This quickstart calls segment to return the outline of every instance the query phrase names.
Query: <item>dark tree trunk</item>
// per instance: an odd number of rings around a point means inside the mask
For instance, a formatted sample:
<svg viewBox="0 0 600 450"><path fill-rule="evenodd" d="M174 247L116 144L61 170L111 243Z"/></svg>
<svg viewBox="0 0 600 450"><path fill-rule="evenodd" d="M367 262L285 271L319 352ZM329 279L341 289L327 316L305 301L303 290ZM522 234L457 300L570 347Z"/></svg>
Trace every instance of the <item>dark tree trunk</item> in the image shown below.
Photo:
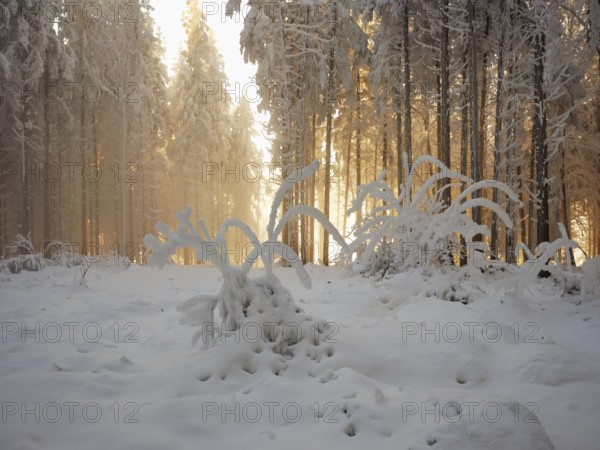
<svg viewBox="0 0 600 450"><path fill-rule="evenodd" d="M461 108L461 145L460 149L461 153L461 173L467 176L469 140L469 111L468 88L467 61L467 49L465 48L463 52L461 62L462 66L461 75L462 89L464 96L463 102ZM465 239L461 235L461 248L460 265L463 266L467 264L467 251ZM461 183L462 190L465 186L465 183Z"/></svg>
<svg viewBox="0 0 600 450"><path fill-rule="evenodd" d="M99 180L94 183L94 186L93 228L94 228L92 236L98 246L100 243L100 187ZM99 168L100 166L98 150L97 121L97 117L95 114L92 118L92 130L93 156L96 167Z"/></svg>
<svg viewBox="0 0 600 450"><path fill-rule="evenodd" d="M324 213L325 217L329 218L330 210L330 173L331 169L332 135L333 101L334 78L335 56L335 48L332 41L336 39L337 11L337 6L334 2L334 10L333 23L331 35L332 42L330 45L328 67L327 107L326 124L326 144L325 167L325 186ZM325 228L324 232L323 251L323 264L329 266L329 233Z"/></svg>
<svg viewBox="0 0 600 450"><path fill-rule="evenodd" d="M404 141L404 150L407 155L408 163L406 169L407 174L412 166L412 129L411 106L411 74L410 51L409 28L409 12L408 1L405 0L403 10L403 23L402 28L404 56ZM402 155L398 155L401 162L403 160Z"/></svg>
<svg viewBox="0 0 600 450"><path fill-rule="evenodd" d="M50 101L43 101L44 117L44 187L44 245L47 246L51 239L51 228L50 219L51 215L50 196L50 182L47 170L50 164L50 153L51 149L50 142ZM46 60L44 72L44 80L46 87L50 83L48 67L48 61ZM46 54L46 59L48 59L48 54Z"/></svg>
<svg viewBox="0 0 600 450"><path fill-rule="evenodd" d="M474 0L468 0L468 17L470 50L469 54L470 82L470 94L471 140L471 177L475 183L482 179L482 163L480 159L481 152L480 148L478 126L478 99L477 76L477 54L475 28L475 4ZM481 224L480 208L476 207L473 210L473 219L477 224ZM474 240L481 241L481 234L474 236ZM473 192L473 198L479 197L479 192Z"/></svg>
<svg viewBox="0 0 600 450"><path fill-rule="evenodd" d="M534 90L534 96L535 114L533 120L533 147L535 155L536 165L536 190L538 198L537 221L537 245L543 242L549 242L549 216L548 193L548 151L546 139L547 127L547 117L545 93L543 83L545 48L545 33L539 32L535 37L535 41Z"/></svg>
<svg viewBox="0 0 600 450"><path fill-rule="evenodd" d="M357 104L356 109L357 114L356 121L357 125L356 134L356 181L357 191L358 193L358 188L362 183L361 175L362 165L362 157L361 153L362 135L361 122L362 118L361 111L361 82L360 73L357 71L357 83L356 100ZM359 226L362 221L362 209L358 208L356 212L356 226Z"/></svg>
<svg viewBox="0 0 600 450"><path fill-rule="evenodd" d="M80 232L82 251L87 248L87 202L86 183L85 170L84 170L86 162L86 135L85 131L86 123L86 118L85 103L82 98L80 106L80 159L82 167L81 186L80 209Z"/></svg>
<svg viewBox="0 0 600 450"><path fill-rule="evenodd" d="M497 72L495 120L494 141L494 152L493 179L498 181L500 176L501 151L502 117L502 92L504 76L504 28L505 6L503 2L500 21L502 21L498 50ZM492 211L491 234L491 249L493 257L498 257L499 250L498 241L498 216ZM494 203L498 203L498 190L493 188L492 193ZM488 22L489 24L489 15L487 15Z"/></svg>
<svg viewBox="0 0 600 450"><path fill-rule="evenodd" d="M440 70L441 74L440 99L440 149L441 161L446 167L451 168L450 141L450 117L449 94L449 51L448 46L449 42L448 17L448 0L442 0L441 9L442 24L441 25L441 53ZM451 189L445 189L443 193L443 200L446 206L449 206L451 202Z"/></svg>
<svg viewBox="0 0 600 450"><path fill-rule="evenodd" d="M402 124L401 101L401 97L399 92L397 88L395 88L394 93L395 111L396 133L396 163L398 187L397 186L398 197L401 191L401 187L403 183L403 167L402 144Z"/></svg>

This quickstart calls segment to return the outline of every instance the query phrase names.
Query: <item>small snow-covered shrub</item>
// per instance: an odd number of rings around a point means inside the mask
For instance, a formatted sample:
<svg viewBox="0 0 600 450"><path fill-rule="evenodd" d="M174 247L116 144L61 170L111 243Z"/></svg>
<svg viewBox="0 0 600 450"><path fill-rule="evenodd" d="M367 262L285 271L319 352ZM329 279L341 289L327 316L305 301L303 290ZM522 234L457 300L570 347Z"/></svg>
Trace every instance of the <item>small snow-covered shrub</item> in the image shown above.
<svg viewBox="0 0 600 450"><path fill-rule="evenodd" d="M543 242L532 252L522 243L520 245L528 259L520 269L519 278L514 290L521 299L526 291L535 296L534 292L531 288L535 283L537 279L546 278L552 278L553 282L562 289L562 295L574 295L581 300L588 300L600 298L600 257L586 260L580 269L575 268L569 251L580 247L576 242L568 238L563 224L559 224L559 228L563 237L557 239L551 243ZM563 261L561 257L561 253L565 256Z"/></svg>
<svg viewBox="0 0 600 450"><path fill-rule="evenodd" d="M381 173L376 180L361 187L348 215L359 209L368 197L381 203L374 207L355 232L356 239L350 249L359 256L355 262L361 272L369 275L398 272L413 267L452 264L454 254L462 251L460 237L462 236L471 252L471 261L476 261L479 253L473 242L473 237L478 234L489 236L490 232L486 226L475 223L466 213L476 207L484 207L494 212L509 228L513 226L510 217L499 205L483 197L468 199L469 195L485 188L494 188L504 192L513 202L520 204L517 195L504 183L488 180L472 183L469 178L448 168L437 159L426 155L417 159L410 169L398 198L384 180L385 172ZM416 171L427 162L439 169L432 175L413 194L412 187ZM445 190L464 185L468 185L449 205L445 205L442 197ZM457 179L458 184L448 183L439 187L439 182L444 179Z"/></svg>
<svg viewBox="0 0 600 450"><path fill-rule="evenodd" d="M113 268L119 270L129 267L131 262L128 258L116 254L110 257L99 255L83 255L76 250L76 246L72 243L57 241L51 241L42 248L36 249L30 236L26 238L19 234L12 246L5 246L9 251L10 256L0 260L0 272L7 272L15 274L25 271L38 271L48 267L55 266L71 268L76 267L80 269L73 284L83 284L86 273L93 267Z"/></svg>
<svg viewBox="0 0 600 450"><path fill-rule="evenodd" d="M318 339L317 334L324 324L303 313L293 300L291 293L280 282L273 272L274 257L281 257L288 261L305 287L310 289L311 281L298 256L290 247L280 241L279 237L285 225L297 215L309 215L319 221L342 247L347 247L343 238L323 213L310 206L302 205L292 207L277 222L277 213L286 193L294 184L314 174L318 168L318 161L285 179L276 194L272 206L267 230L268 240L261 243L254 232L243 222L237 219L229 219L220 228L215 237L211 236L203 221L199 221L197 229L190 221L191 208L177 214L178 228L172 231L164 222L157 223L157 230L165 237L162 241L151 235L147 235L144 240L146 246L152 253L149 264L163 266L179 248L190 247L196 251L196 258L209 261L219 269L223 277L223 284L218 295L199 295L184 302L178 309L186 314L182 321L201 326L193 338L194 345L201 337L206 347L216 343L223 333L239 331L246 325L259 326L262 340L272 343L273 351L283 354L287 353L290 347L309 336ZM228 257L225 240L226 231L234 227L240 229L252 243L253 249L240 267L231 265ZM248 275L254 263L260 259L265 266L266 275L257 279L250 279ZM218 304L222 325L214 327L214 309Z"/></svg>
<svg viewBox="0 0 600 450"><path fill-rule="evenodd" d="M21 253L16 256L13 256L0 261L0 272L7 271L14 274L17 274L23 271L38 271L44 268L46 264L46 262L42 255L41 255L35 251L30 234L27 238L18 233L13 246L15 253Z"/></svg>

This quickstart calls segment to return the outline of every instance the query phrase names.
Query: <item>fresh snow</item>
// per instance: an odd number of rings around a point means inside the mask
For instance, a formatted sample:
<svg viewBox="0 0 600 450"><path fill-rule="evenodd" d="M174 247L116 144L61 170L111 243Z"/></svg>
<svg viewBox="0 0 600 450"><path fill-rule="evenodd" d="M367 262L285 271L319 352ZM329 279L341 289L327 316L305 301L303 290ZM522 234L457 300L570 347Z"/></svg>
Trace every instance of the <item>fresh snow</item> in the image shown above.
<svg viewBox="0 0 600 450"><path fill-rule="evenodd" d="M255 339L257 328L249 326L209 346L191 345L198 326L186 320L185 308L212 302L222 283L222 276L216 268L167 265L161 270L144 267L92 266L81 285L81 268L49 267L39 272L25 272L15 275L0 274L0 314L2 325L0 376L2 411L0 449L226 449L249 448L272 449L336 448L353 449L594 449L600 441L600 308L598 298L559 297L562 292L550 279L537 280L521 301L510 294L516 282L513 274L498 272L494 275L418 268L381 281L350 274L347 270L307 265L313 288L307 291L291 269L275 267L273 271L307 315L327 324L316 346L307 338L290 347L294 355L274 353L264 341ZM198 310L199 321L209 316Z"/></svg>

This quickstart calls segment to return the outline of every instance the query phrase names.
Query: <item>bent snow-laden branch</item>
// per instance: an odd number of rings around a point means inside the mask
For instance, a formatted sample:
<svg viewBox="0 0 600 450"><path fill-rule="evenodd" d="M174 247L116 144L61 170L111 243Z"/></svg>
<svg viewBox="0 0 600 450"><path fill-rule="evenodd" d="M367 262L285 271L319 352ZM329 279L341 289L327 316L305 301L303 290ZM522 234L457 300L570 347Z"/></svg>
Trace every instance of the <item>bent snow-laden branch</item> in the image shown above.
<svg viewBox="0 0 600 450"><path fill-rule="evenodd" d="M348 212L348 215L360 208L367 198L384 202L383 206L375 205L361 227L354 232L356 238L351 247L351 253L358 253L357 263L368 273L383 271L388 272L390 265L394 264L398 270L403 266L431 265L449 261L448 257L452 250L460 246L459 236L462 236L467 244L471 244L475 235L490 235L489 229L485 225L477 224L467 213L474 208L485 208L497 214L509 229L513 226L512 218L496 203L483 197L468 199L469 196L481 189L496 189L505 193L515 204L520 205L518 197L505 183L486 180L470 184L448 205L443 203L441 194L446 190L472 182L469 178L446 167L442 162L431 156L426 155L417 159L408 172L405 182L398 197L394 197L392 190L384 180L385 173L381 174L372 182L360 187L359 195ZM412 185L415 174L422 164L430 164L439 168L438 172L433 174L412 195ZM375 255L378 250L386 254L385 258ZM446 184L439 186L442 179L451 179ZM410 253L404 250L410 246ZM380 265L374 269L373 264Z"/></svg>
<svg viewBox="0 0 600 450"><path fill-rule="evenodd" d="M161 266L168 262L178 249L186 247L194 248L197 259L207 260L215 265L223 275L223 282L220 292L214 296L201 295L193 297L182 304L178 309L185 313L182 321L201 326L192 339L195 344L202 336L204 345L211 345L216 341L214 335L205 340L208 329L213 329L214 309L218 306L222 323L217 329L238 333L246 323L261 327L263 340L270 342L274 351L284 353L307 336L313 336L313 343L317 343L320 332L323 328L295 304L289 291L280 284L272 269L274 258L278 256L288 260L295 270L302 284L307 288L311 288L311 281L298 256L289 246L278 240L285 225L297 215L308 215L319 221L344 248L348 248L342 236L325 215L315 208L304 205L292 207L277 223L277 213L285 195L293 185L313 175L319 166L317 160L309 166L299 170L285 179L274 197L267 228L268 240L261 243L252 229L239 219L227 219L213 238L201 219L195 228L190 221L191 208L187 208L176 215L178 225L175 231L162 222L157 224L157 229L164 237L159 240L156 236L147 235L143 241L151 253L149 264ZM247 237L254 247L241 267L231 266L228 256L225 239L226 233L232 228L237 228ZM249 279L248 275L254 263L259 259L264 263L266 275L258 279ZM286 324L292 324L299 331L295 333L284 333Z"/></svg>

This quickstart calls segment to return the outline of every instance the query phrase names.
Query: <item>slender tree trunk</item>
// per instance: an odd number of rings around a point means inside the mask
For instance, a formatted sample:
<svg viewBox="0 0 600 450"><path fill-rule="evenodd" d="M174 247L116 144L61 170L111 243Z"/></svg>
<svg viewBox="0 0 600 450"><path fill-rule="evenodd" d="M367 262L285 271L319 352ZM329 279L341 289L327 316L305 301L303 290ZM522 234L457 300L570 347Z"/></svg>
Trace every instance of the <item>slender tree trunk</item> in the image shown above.
<svg viewBox="0 0 600 450"><path fill-rule="evenodd" d="M479 126L478 130L479 136L479 159L481 166L481 179L486 178L485 168L487 163L486 154L486 143L487 139L486 134L485 124L487 101L488 52L486 48L483 53L482 58L482 67L481 71L482 75L481 84L481 102L479 106ZM489 38L490 20L489 10L486 7L486 12L484 38L484 42L488 42ZM478 207L481 222L488 222L487 210Z"/></svg>
<svg viewBox="0 0 600 450"><path fill-rule="evenodd" d="M475 4L474 0L468 0L468 19L470 48L469 57L470 79L470 100L471 132L471 177L475 183L482 179L482 167L478 128L478 99L477 76L477 54L475 28ZM481 219L480 208L476 207L473 210L473 219L477 224L481 224ZM482 237L480 234L474 237L474 241L481 241ZM478 198L480 194L474 191L473 198Z"/></svg>
<svg viewBox="0 0 600 450"><path fill-rule="evenodd" d="M346 162L345 173L346 188L344 194L344 210L342 234L345 236L347 232L347 217L348 205L350 186L350 167L351 159L352 137L352 132L350 129L348 135L348 140L346 156L345 161ZM352 123L352 120L349 121Z"/></svg>
<svg viewBox="0 0 600 450"><path fill-rule="evenodd" d="M461 73L462 90L464 97L461 109L461 173L467 176L469 140L469 113L468 86L467 63L467 49L465 48L462 54L461 62L462 66ZM466 265L468 256L466 243L464 238L461 234L461 248L460 265L462 266ZM465 182L461 182L461 190L464 190L465 186Z"/></svg>
<svg viewBox="0 0 600 450"><path fill-rule="evenodd" d="M535 37L534 93L535 114L533 120L533 148L535 153L536 167L536 190L538 198L539 206L537 210L537 244L550 241L549 232L548 176L548 151L546 139L547 120L546 101L543 83L545 48L545 33L539 32Z"/></svg>
<svg viewBox="0 0 600 450"><path fill-rule="evenodd" d="M504 76L504 28L505 4L503 3L501 14L501 30L498 49L497 74L496 95L495 123L494 138L494 152L493 179L499 182L500 173L501 151L500 147L502 130L502 92ZM493 257L499 257L498 232L498 216L492 211L491 236L491 249ZM492 189L493 202L498 204L498 189ZM489 15L486 16L489 24Z"/></svg>
<svg viewBox="0 0 600 450"><path fill-rule="evenodd" d="M408 163L406 168L406 172L409 172L412 165L412 128L411 105L411 75L410 52L409 27L409 13L408 0L403 3L403 19L402 32L404 56L404 142L404 151L406 151ZM404 160L400 154L398 156L400 161Z"/></svg>
<svg viewBox="0 0 600 450"><path fill-rule="evenodd" d="M441 74L440 99L440 151L442 163L451 169L450 142L450 118L449 95L449 55L448 46L449 42L448 17L448 0L442 0L441 9L442 24L441 25L441 53L440 70ZM451 203L451 189L446 189L443 193L443 200L447 208Z"/></svg>
<svg viewBox="0 0 600 450"><path fill-rule="evenodd" d="M336 37L337 19L337 4L333 3L334 13L329 54L328 71L327 103L326 130L326 144L325 167L325 186L324 213L325 217L329 218L330 210L330 178L331 164L332 142L333 96L334 82L335 52L334 41ZM323 252L323 262L325 266L329 266L329 234L326 228L324 231Z"/></svg>
<svg viewBox="0 0 600 450"><path fill-rule="evenodd" d="M121 253L123 256L126 245L126 213L127 209L126 198L126 185L122 176L120 176L118 185L120 189L121 197L121 220L120 247ZM127 133L125 104L123 103L121 108L122 112L121 123L121 166L118 172L119 174L126 169L126 157L125 157L127 145Z"/></svg>
<svg viewBox="0 0 600 450"><path fill-rule="evenodd" d="M396 127L396 150L397 164L398 196L399 196L401 191L401 187L403 183L403 168L402 145L402 122L401 101L401 97L399 92L397 88L394 88L395 115ZM392 186L391 181L391 176L387 179L390 180L390 186Z"/></svg>
<svg viewBox="0 0 600 450"><path fill-rule="evenodd" d="M382 134L382 153L381 158L383 159L386 154L387 156L388 148L388 130L387 115L384 119ZM378 166L380 156L379 155L378 149L376 144L374 163L374 167L373 180L379 175Z"/></svg>
<svg viewBox="0 0 600 450"><path fill-rule="evenodd" d="M22 127L20 136L21 158L22 187L21 198L21 222L19 228L19 233L26 238L31 230L30 225L30 185L28 173L30 156L28 145L27 123L28 119L28 110L29 110L26 99L21 104L21 117L20 119Z"/></svg>
<svg viewBox="0 0 600 450"><path fill-rule="evenodd" d="M357 72L357 84L356 97L357 105L356 110L357 114L356 119L357 126L356 133L356 178L357 194L358 192L358 188L362 183L361 175L362 167L362 156L361 152L362 136L362 127L361 120L362 122L361 107L361 81L360 72ZM362 209L358 208L356 212L356 226L358 227L362 221Z"/></svg>
<svg viewBox="0 0 600 450"><path fill-rule="evenodd" d="M300 247L302 264L304 265L308 263L308 233L307 229L308 223L308 218L303 214L300 220ZM300 185L300 204L308 204L308 198L309 180L303 180ZM302 166L304 167L311 163L305 142L306 129L303 129L302 148L301 146L303 163ZM305 121L307 117L303 116L302 120Z"/></svg>
<svg viewBox="0 0 600 450"><path fill-rule="evenodd" d="M485 154L486 141L485 124L487 101L487 85L488 59L489 57L487 49L482 53L482 65L481 102L479 112L479 134L480 154L479 159L482 165L482 179L484 176L484 168L486 159ZM490 19L489 10L486 9L485 27L484 34L484 42L489 41Z"/></svg>
<svg viewBox="0 0 600 450"><path fill-rule="evenodd" d="M131 251L132 247L134 250L136 243L134 229L135 218L134 213L134 205L135 203L133 198L134 190L134 184L130 183L126 185L126 187L128 194L128 240L125 245L127 250L126 256L128 256L131 260L134 256L136 251Z"/></svg>
<svg viewBox="0 0 600 450"><path fill-rule="evenodd" d="M80 231L82 250L87 248L87 199L85 170L82 170L81 183L80 220ZM86 133L85 135L86 119L85 102L82 98L80 105L80 158L82 167L85 168L86 162Z"/></svg>
<svg viewBox="0 0 600 450"><path fill-rule="evenodd" d="M516 189L519 196L519 200L522 201L522 189L521 168L520 161L516 161L515 154L516 144L517 111L513 111L514 105L514 96L517 95L515 87L511 87L507 107L508 111L512 113L512 119L507 127L506 134L506 176L508 186L512 189ZM516 211L514 202L509 198L507 201L507 209L509 216L513 222L513 229L506 228L505 233L505 259L507 263L512 264L516 262L515 242L515 238L517 230ZM512 59L512 45L511 48L511 59L508 74L509 83L513 83L514 63L514 59ZM521 230L525 230L525 225L523 222ZM516 172L516 181L515 178L515 170Z"/></svg>
<svg viewBox="0 0 600 450"><path fill-rule="evenodd" d="M534 196L536 195L536 166L535 149L533 145L529 154L529 187L530 187L528 196L529 198L529 212L528 235L528 247L535 247L537 244L537 210L538 206ZM532 135L532 141L533 139L533 133Z"/></svg>
<svg viewBox="0 0 600 450"><path fill-rule="evenodd" d="M316 243L315 240L315 223L314 218L310 217L309 220L309 240L310 244L309 251L309 260L314 263L314 251ZM316 113L313 113L312 120L312 139L311 158L311 162L315 160L316 156L316 151L317 143L316 139L317 135L316 124ZM316 184L313 178L311 178L311 189L309 190L310 198L310 205L314 207L315 205Z"/></svg>
<svg viewBox="0 0 600 450"><path fill-rule="evenodd" d="M514 202L508 198L507 207L509 216L513 222L513 230L507 228L505 234L505 259L507 263L511 264L516 262L515 245L515 237L517 224L516 221L516 210ZM515 142L512 138L507 144L507 183L513 190L515 187L515 164L516 166L517 178L516 182L519 187L517 187L517 191L522 197L522 189L520 189L520 183L521 175L520 162L517 162L515 156ZM513 122L512 127L517 125Z"/></svg>
<svg viewBox="0 0 600 450"><path fill-rule="evenodd" d="M385 129L386 131L384 136L382 152L381 158L382 164L382 171L386 171L387 173L388 167L389 152L388 145L387 125L387 121L386 120ZM378 176L377 169L375 172L375 176Z"/></svg>
<svg viewBox="0 0 600 450"><path fill-rule="evenodd" d="M100 243L100 189L99 180L94 183L94 201L93 224L94 229L92 237L99 247ZM100 168L100 164L98 150L97 121L97 116L93 114L92 121L92 128L93 150L94 154L93 157L96 168Z"/></svg>
<svg viewBox="0 0 600 450"><path fill-rule="evenodd" d="M57 240L61 241L63 240L62 229L62 177L59 177L57 188L57 201L56 205L55 228L55 235ZM57 156L58 160L57 163L59 167L62 167L62 143L61 138L62 134L61 109L57 107L56 111L57 129Z"/></svg>
<svg viewBox="0 0 600 450"><path fill-rule="evenodd" d="M515 56L513 52L513 42L511 38L509 50L508 84L509 88L507 107L507 112L509 116L506 132L506 177L507 183L511 189L516 189L520 202L523 203L523 195L521 171L521 161L515 161L516 132L518 119L517 110L515 107L515 96L518 96L514 77L515 67ZM518 228L518 223L520 224L522 236L522 242L525 243L525 221L523 220L524 212L523 208L520 208L521 216L517 222L518 212L514 203L509 197L507 200L507 209L509 216L513 222L513 229L505 228L505 261L510 264L517 263L517 254L515 250L515 244ZM514 29L516 13L515 7L511 5L510 16L510 30ZM516 171L516 187L515 184L515 169Z"/></svg>
<svg viewBox="0 0 600 450"><path fill-rule="evenodd" d="M421 92L422 96L425 100L425 115L424 113L423 118L425 133L425 153L428 155L432 155L431 136L430 132L431 114L431 105L429 99L429 93L423 86ZM408 186L408 190L412 191L412 186ZM437 126L438 134L439 137L439 126ZM439 120L436 120L437 124L439 124ZM410 201L410 198L407 198L407 201ZM429 175L431 175L431 167ZM437 107L439 109L439 102ZM439 77L436 78L439 79Z"/></svg>
<svg viewBox="0 0 600 450"><path fill-rule="evenodd" d="M436 150L437 152L436 156L438 160L442 161L442 130L441 119L442 115L441 96L441 62L436 60L435 64L436 78L436 142L437 146ZM439 190L441 187L441 181L438 181L437 186Z"/></svg>
<svg viewBox="0 0 600 450"><path fill-rule="evenodd" d="M138 113L139 129L139 152L138 156L139 162L140 186L140 200L139 198L140 210L139 216L140 224L140 239L139 258L140 264L143 264L143 239L146 233L145 228L145 200L146 200L143 157L143 125L141 113Z"/></svg>
<svg viewBox="0 0 600 450"><path fill-rule="evenodd" d="M50 153L51 149L50 142L50 109L49 101L43 101L44 117L44 166L45 170L44 175L44 246L48 245L51 239L51 229L50 218L51 214L50 197L50 182L47 170L48 170L50 163ZM48 54L46 54L46 59L44 71L44 81L47 87L50 83L48 67Z"/></svg>

